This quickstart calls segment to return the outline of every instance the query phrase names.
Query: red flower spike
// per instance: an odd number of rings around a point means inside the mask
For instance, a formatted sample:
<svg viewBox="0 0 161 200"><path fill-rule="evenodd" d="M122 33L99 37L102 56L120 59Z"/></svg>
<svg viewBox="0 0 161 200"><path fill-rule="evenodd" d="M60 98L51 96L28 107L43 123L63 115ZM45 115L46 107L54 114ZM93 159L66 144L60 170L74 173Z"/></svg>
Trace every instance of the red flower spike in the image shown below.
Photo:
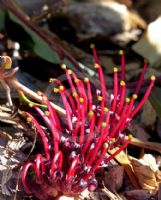
<svg viewBox="0 0 161 200"><path fill-rule="evenodd" d="M145 60L144 66L139 79L138 84L136 88L136 89L135 93L138 94L144 79L144 76L146 72L147 68L147 63Z"/></svg>
<svg viewBox="0 0 161 200"><path fill-rule="evenodd" d="M43 130L37 120L29 113L25 112L24 114L27 118L28 122L32 123L30 122L32 122L35 127L40 135L42 139L44 147L45 153L46 158L49 159L50 159L50 155L48 147L49 147L48 139L47 139L45 134Z"/></svg>
<svg viewBox="0 0 161 200"><path fill-rule="evenodd" d="M92 138L93 137L94 137L93 133L95 125L95 120L96 120L94 112L91 110L90 110L88 114L90 118L89 121L90 119L90 125L89 134L88 134L86 142L83 148L82 152L84 155L87 150L91 142Z"/></svg>
<svg viewBox="0 0 161 200"><path fill-rule="evenodd" d="M88 102L89 110L92 110L92 107L93 103L91 89L90 82L87 76L86 78L85 76L84 81L86 83L87 87L87 92Z"/></svg>
<svg viewBox="0 0 161 200"><path fill-rule="evenodd" d="M44 121L48 127L49 129L50 125L50 121L48 117L49 116L49 112L47 111L44 113L39 107L35 107L34 105L34 107L38 113Z"/></svg>
<svg viewBox="0 0 161 200"><path fill-rule="evenodd" d="M132 113L130 117L132 117L130 118L134 117L137 113L142 107L148 98L152 89L154 85L154 83L156 79L157 78L153 75L152 77L151 75L151 82L146 92L145 93L144 97L143 98L140 103L139 103L135 109Z"/></svg>
<svg viewBox="0 0 161 200"><path fill-rule="evenodd" d="M121 89L120 96L120 100L117 112L119 116L121 112L123 107L126 93L126 84L123 80L121 81L120 82L120 91Z"/></svg>
<svg viewBox="0 0 161 200"><path fill-rule="evenodd" d="M42 178L42 174L45 174L46 172L44 162L43 158L44 159L42 155L41 154L37 154L36 157L36 182L40 184L43 182Z"/></svg>
<svg viewBox="0 0 161 200"><path fill-rule="evenodd" d="M112 105L112 111L115 112L116 108L118 93L118 69L116 68L112 69L114 70L114 95Z"/></svg>
<svg viewBox="0 0 161 200"><path fill-rule="evenodd" d="M49 120L51 121L50 126L52 131L53 137L54 149L55 153L57 153L59 149L58 145L59 143L59 130L56 128L60 126L59 120L55 110L54 109L51 105L49 101L45 95L43 93L42 96L44 99L44 104L47 105L49 113Z"/></svg>
<svg viewBox="0 0 161 200"><path fill-rule="evenodd" d="M121 80L125 80L125 57L124 52L125 51L121 50L119 51L119 55L121 55Z"/></svg>
<svg viewBox="0 0 161 200"><path fill-rule="evenodd" d="M60 86L63 86L64 88L64 93L66 93L66 95L70 102L72 109L75 110L76 109L75 104L73 100L72 95L71 95L69 91L68 93L68 91L64 85L62 84L60 80L56 79L50 79L49 82L52 83L57 83L59 87ZM56 91L54 92L56 93L60 91L58 90Z"/></svg>
<svg viewBox="0 0 161 200"><path fill-rule="evenodd" d="M33 168L34 171L36 171L36 167L34 163L29 162L27 163L26 163L23 169L22 174L22 182L25 190L27 194L32 194L31 188L28 187L26 182L26 178L29 168Z"/></svg>
<svg viewBox="0 0 161 200"><path fill-rule="evenodd" d="M56 154L55 155L52 161L50 172L51 177L55 176L54 175L54 171L58 169L60 171L61 171L63 163L63 155L61 151L60 151Z"/></svg>
<svg viewBox="0 0 161 200"><path fill-rule="evenodd" d="M94 44L91 44L90 47L92 50L95 63L99 64L99 60L96 49Z"/></svg>
<svg viewBox="0 0 161 200"><path fill-rule="evenodd" d="M85 90L85 88L83 82L82 80L81 82L81 80L77 78L76 74L72 71L72 74L73 78L78 90L79 96L84 99L85 109L85 114L87 112L87 108L88 104L87 97Z"/></svg>
<svg viewBox="0 0 161 200"><path fill-rule="evenodd" d="M84 100L85 99L81 98L78 100L80 101L81 109L81 121L80 134L79 139L80 137L79 142L79 143L81 146L84 140L85 128L85 118L86 116L85 115Z"/></svg>
<svg viewBox="0 0 161 200"><path fill-rule="evenodd" d="M66 183L69 184L67 183L71 182L75 175L75 173L78 167L78 165L80 161L78 157L78 156L74 158L72 162L68 172L66 176Z"/></svg>
<svg viewBox="0 0 161 200"><path fill-rule="evenodd" d="M59 91L60 92L63 104L65 108L66 112L66 116L68 127L70 131L73 130L72 119L72 114L73 114L70 106L65 95L64 91L64 87L63 86L59 86L58 92Z"/></svg>
<svg viewBox="0 0 161 200"><path fill-rule="evenodd" d="M97 143L96 142L95 147L93 151L92 152L92 157L90 157L90 161L89 159L88 164L90 167L94 161L96 156L97 156L101 146L104 142L104 136L107 125L106 122L103 122L102 125L102 131L101 129L100 133L101 131L100 136Z"/></svg>
<svg viewBox="0 0 161 200"><path fill-rule="evenodd" d="M48 107L45 111L32 104L39 115L47 125L44 130L40 124L31 114L25 113L28 122L32 123L39 133L42 140L44 151L36 155L36 159L31 162L26 163L22 172L22 183L27 194L31 194L35 196L39 199L47 200L56 198L56 196L61 194L74 195L79 194L87 188L90 191L94 191L97 186L97 182L95 178L98 169L107 163L125 149L129 143L131 138L128 139L121 143L124 134L124 130L129 126L132 119L139 111L147 99L154 85L155 79L154 75L151 77L151 81L141 101L137 104L137 99L147 66L147 64L145 64L134 93L130 99L126 97L125 68L125 60L123 51L121 54L121 69L122 73L120 82L118 75L118 69L114 67L114 87L113 94L109 95L107 100L106 93L106 86L102 68L99 62L97 53L95 47L92 45L92 50L94 55L95 65L100 81L100 89L91 88L90 79L85 76L84 80L80 80L75 73L63 64L62 67L65 71L66 77L71 90L67 90L60 80L56 79L50 79L50 81L54 86L53 92L59 94L66 112L65 121L63 116L59 115L52 106L45 94L40 93L43 99L43 103ZM112 155L108 156L106 154L107 150L113 149L115 146L117 149ZM31 178L34 173L35 176Z"/></svg>
<svg viewBox="0 0 161 200"><path fill-rule="evenodd" d="M92 168L91 171L85 176L84 180L88 180L92 174L94 170L95 172L97 168L98 170L98 168L101 164L101 163L103 160L107 151L107 150L109 147L108 143L104 143L102 147L102 151L100 156L98 160L96 161L96 165L95 163L93 170Z"/></svg>
<svg viewBox="0 0 161 200"><path fill-rule="evenodd" d="M109 108L104 108L104 110L107 114L106 115L106 125L104 133L104 140L109 134L109 123L110 117L110 113L108 109Z"/></svg>

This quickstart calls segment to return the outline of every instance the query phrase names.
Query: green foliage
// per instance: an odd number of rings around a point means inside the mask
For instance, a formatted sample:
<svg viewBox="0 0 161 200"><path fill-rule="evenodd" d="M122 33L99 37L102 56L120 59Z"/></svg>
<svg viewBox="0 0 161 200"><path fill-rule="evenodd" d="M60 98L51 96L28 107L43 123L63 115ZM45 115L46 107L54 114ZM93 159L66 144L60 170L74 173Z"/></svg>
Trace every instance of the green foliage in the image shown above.
<svg viewBox="0 0 161 200"><path fill-rule="evenodd" d="M16 23L21 26L32 39L32 40L34 43L33 47L33 51L39 56L44 59L50 62L58 64L62 62L61 61L57 53L53 51L49 45L37 34L32 30L25 24L19 19L16 16L9 12L9 16L11 20L12 20Z"/></svg>
<svg viewBox="0 0 161 200"><path fill-rule="evenodd" d="M0 30L4 29L5 30L7 31L8 35L12 37L14 34L13 40L17 41L20 43L21 47L32 52L32 51L37 55L43 59L54 64L61 64L63 63L67 65L72 69L75 69L70 59L69 59L64 56L64 58L60 57L59 53L62 52L58 44L53 42L54 43L50 45L49 44L45 39L41 37L38 31L36 32L21 19L17 17L14 13L9 10L6 10L0 9ZM56 49L53 48L53 44L56 46ZM18 12L18 9L17 11L14 12Z"/></svg>

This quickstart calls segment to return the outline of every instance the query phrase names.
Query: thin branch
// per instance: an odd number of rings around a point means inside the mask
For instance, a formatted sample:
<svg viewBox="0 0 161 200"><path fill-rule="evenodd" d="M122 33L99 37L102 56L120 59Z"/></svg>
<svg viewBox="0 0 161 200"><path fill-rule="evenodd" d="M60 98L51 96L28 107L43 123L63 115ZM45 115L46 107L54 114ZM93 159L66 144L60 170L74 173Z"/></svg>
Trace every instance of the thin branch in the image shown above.
<svg viewBox="0 0 161 200"><path fill-rule="evenodd" d="M154 142L142 141L136 138L132 138L130 144L136 146L143 148L148 149L159 152L160 154L161 152L161 144L159 143Z"/></svg>
<svg viewBox="0 0 161 200"><path fill-rule="evenodd" d="M18 91L21 91L29 97L37 101L38 102L43 104L42 99L42 97L36 93L25 86L19 82L16 78L12 77L13 78L10 78L6 80L9 85L13 87ZM66 114L65 110L62 108L51 102L51 104L58 113L60 113L60 114L65 116Z"/></svg>

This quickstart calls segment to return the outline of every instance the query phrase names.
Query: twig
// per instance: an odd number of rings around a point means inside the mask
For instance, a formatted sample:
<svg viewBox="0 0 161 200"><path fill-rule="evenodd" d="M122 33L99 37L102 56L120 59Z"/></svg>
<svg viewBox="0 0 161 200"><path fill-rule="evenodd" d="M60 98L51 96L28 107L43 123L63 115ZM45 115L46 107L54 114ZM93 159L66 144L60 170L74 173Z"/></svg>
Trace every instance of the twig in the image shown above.
<svg viewBox="0 0 161 200"><path fill-rule="evenodd" d="M13 78L10 78L6 80L10 86L14 87L17 91L21 91L25 93L26 95L40 103L42 103L42 97L36 93L25 86L19 82L16 78L12 77ZM51 102L51 104L57 112L58 112L63 115L66 115L66 113L64 109Z"/></svg>
<svg viewBox="0 0 161 200"><path fill-rule="evenodd" d="M102 191L106 196L112 200L122 200L122 198L120 198L117 194L117 196L109 190L104 186L104 189L103 187Z"/></svg>
<svg viewBox="0 0 161 200"><path fill-rule="evenodd" d="M10 86L9 88L8 84L6 84L5 80L1 79L0 81L6 92L6 94L8 101L9 107L12 108L13 106L13 105L10 92Z"/></svg>
<svg viewBox="0 0 161 200"><path fill-rule="evenodd" d="M20 179L21 174L22 166L21 166L18 173L18 176L16 184L14 196L13 200L16 200L17 198L17 193L19 189L19 185Z"/></svg>
<svg viewBox="0 0 161 200"><path fill-rule="evenodd" d="M161 144L159 143L154 142L142 141L136 138L132 138L130 144L136 146L143 148L149 149L155 151L156 151L160 153L161 153Z"/></svg>
<svg viewBox="0 0 161 200"><path fill-rule="evenodd" d="M11 112L11 109L0 105L0 111L5 112Z"/></svg>
<svg viewBox="0 0 161 200"><path fill-rule="evenodd" d="M1 131L0 129L0 136L3 137L7 138L8 140L12 140L13 138L11 135L4 131Z"/></svg>

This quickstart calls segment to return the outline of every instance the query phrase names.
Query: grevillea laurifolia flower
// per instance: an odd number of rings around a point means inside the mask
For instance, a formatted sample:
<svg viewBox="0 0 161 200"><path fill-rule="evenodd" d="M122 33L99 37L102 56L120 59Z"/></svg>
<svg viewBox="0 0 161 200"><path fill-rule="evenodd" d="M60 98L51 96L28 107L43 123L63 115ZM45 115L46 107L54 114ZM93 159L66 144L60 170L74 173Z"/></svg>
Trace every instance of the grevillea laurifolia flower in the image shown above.
<svg viewBox="0 0 161 200"><path fill-rule="evenodd" d="M53 107L45 94L41 93L43 103L47 108L44 110L34 104L32 105L41 118L45 121L46 127L42 126L36 118L29 113L25 112L24 114L29 122L36 128L42 140L44 151L36 155L36 158L32 161L25 164L22 173L22 183L27 194L31 194L42 200L54 199L59 194L75 195L80 193L87 188L90 191L94 191L97 186L97 180L95 179L95 175L100 167L104 166L112 159L124 149L126 148L130 141L130 137L125 139L124 134L124 130L128 127L131 120L139 111L147 99L153 86L155 81L155 77L151 76L150 83L142 98L138 104L136 100L143 81L147 66L146 62L139 78L135 92L130 98L126 97L125 68L125 60L123 52L121 52L122 56L121 80L119 85L118 69L114 67L113 89L113 93L107 96L106 85L102 69L94 46L92 46L93 53L95 62L94 66L97 70L100 82L100 88L93 89L89 79L86 76L83 81L77 77L76 73L69 69L63 63L62 68L64 69L71 92L66 88L60 80L56 79L51 79L50 82L54 85L53 92L60 94L61 100L66 113L65 117L60 115ZM118 148L113 155L107 155L106 152L117 146Z"/></svg>

